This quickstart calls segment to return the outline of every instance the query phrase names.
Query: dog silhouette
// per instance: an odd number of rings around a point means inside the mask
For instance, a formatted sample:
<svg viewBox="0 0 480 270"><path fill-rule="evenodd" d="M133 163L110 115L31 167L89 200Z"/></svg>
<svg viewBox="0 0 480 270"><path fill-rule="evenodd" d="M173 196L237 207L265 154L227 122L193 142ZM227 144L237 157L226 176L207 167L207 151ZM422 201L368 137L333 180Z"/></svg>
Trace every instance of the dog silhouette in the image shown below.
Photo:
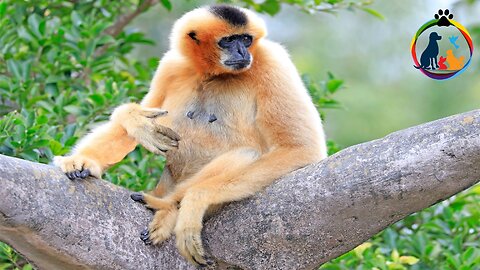
<svg viewBox="0 0 480 270"><path fill-rule="evenodd" d="M448 68L446 64L445 66L445 61L448 59L442 56L440 56L438 64L439 66L439 70L447 70Z"/></svg>
<svg viewBox="0 0 480 270"><path fill-rule="evenodd" d="M425 50L422 52L420 60L420 66L414 66L415 68L420 69L430 69L434 70L439 67L437 63L437 58L439 51L439 47L437 41L442 39L441 35L440 37L437 32L431 32L429 36L429 42Z"/></svg>
<svg viewBox="0 0 480 270"><path fill-rule="evenodd" d="M458 58L454 55L452 50L450 49L446 51L447 57L446 55L448 65L450 70L460 70L463 66L463 62L465 57L463 56L458 57Z"/></svg>

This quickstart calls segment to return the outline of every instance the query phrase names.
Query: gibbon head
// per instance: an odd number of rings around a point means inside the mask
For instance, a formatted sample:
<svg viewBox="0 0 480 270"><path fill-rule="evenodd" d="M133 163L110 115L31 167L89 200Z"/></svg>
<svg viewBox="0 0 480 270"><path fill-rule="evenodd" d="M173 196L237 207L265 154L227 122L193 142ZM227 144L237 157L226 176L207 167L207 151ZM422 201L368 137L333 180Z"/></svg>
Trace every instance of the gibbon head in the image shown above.
<svg viewBox="0 0 480 270"><path fill-rule="evenodd" d="M255 50L259 40L266 35L266 28L262 19L252 12L246 9L227 5L214 5L196 9L187 13L176 22L173 28L171 39L171 49L178 50L181 54L189 59L197 70L204 74L216 75L224 73L238 73L248 70L254 64L255 54Z"/></svg>

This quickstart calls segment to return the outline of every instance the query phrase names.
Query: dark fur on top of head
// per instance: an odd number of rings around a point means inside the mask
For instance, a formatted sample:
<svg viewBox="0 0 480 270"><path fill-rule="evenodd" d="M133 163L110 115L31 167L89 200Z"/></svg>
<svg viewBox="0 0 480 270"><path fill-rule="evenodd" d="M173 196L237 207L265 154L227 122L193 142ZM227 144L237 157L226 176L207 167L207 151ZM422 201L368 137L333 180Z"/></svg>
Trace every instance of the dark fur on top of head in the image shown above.
<svg viewBox="0 0 480 270"><path fill-rule="evenodd" d="M243 26L247 24L248 20L246 14L239 9L233 6L223 5L214 5L209 8L210 12L219 17L225 20L229 23L235 26Z"/></svg>

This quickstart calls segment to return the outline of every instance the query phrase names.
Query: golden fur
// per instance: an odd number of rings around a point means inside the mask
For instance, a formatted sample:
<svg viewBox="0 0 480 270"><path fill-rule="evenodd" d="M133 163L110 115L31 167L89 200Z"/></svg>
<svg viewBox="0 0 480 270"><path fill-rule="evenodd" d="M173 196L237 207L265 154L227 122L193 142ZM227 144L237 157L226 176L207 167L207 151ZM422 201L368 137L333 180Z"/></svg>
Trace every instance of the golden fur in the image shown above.
<svg viewBox="0 0 480 270"><path fill-rule="evenodd" d="M327 156L325 140L320 118L293 64L284 48L278 44L264 38L266 31L263 21L250 11L238 8L248 16L248 23L244 26L233 26L209 12L208 8L198 8L186 14L176 22L171 35L171 48L162 59L152 81L150 90L141 103L122 105L114 111L110 122L92 132L76 147L70 157L56 157L55 161L65 172L88 168L94 176L99 177L106 168L119 161L140 143L154 152L166 155L166 167L157 188L143 197L147 206L157 210L149 228L149 238L155 244L162 242L174 232L178 249L185 258L195 264L206 264L200 236L203 218L207 210L220 204L243 199L261 190L282 175L311 163L317 162ZM239 71L227 69L219 63L220 53L217 43L220 38L237 33L247 33L253 36L253 43L248 49L253 58L251 67ZM208 115L213 113L218 119L211 124L208 120ZM199 43L188 36L194 30ZM191 119L185 115L193 110L197 115ZM179 142L173 130L180 136Z"/></svg>

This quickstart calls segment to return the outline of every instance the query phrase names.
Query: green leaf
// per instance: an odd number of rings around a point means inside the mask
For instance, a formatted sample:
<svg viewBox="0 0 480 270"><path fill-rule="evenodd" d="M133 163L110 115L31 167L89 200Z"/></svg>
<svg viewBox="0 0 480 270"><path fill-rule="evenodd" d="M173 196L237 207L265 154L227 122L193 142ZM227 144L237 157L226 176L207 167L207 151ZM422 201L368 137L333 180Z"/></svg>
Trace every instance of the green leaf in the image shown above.
<svg viewBox="0 0 480 270"><path fill-rule="evenodd" d="M397 249L394 249L391 253L391 257L394 262L398 262L399 258L399 251L398 253Z"/></svg>
<svg viewBox="0 0 480 270"><path fill-rule="evenodd" d="M40 26L42 21L42 18L37 14L35 13L31 15L28 18L29 29L35 34L37 38L41 39L43 36L41 29L44 33L45 27L45 26L44 22L42 27Z"/></svg>
<svg viewBox="0 0 480 270"><path fill-rule="evenodd" d="M21 69L21 77L24 82L28 80L30 76L31 66L32 62L30 61L25 61L20 64Z"/></svg>
<svg viewBox="0 0 480 270"><path fill-rule="evenodd" d="M399 261L402 265L403 264L413 265L418 263L419 259L413 256L400 256Z"/></svg>
<svg viewBox="0 0 480 270"><path fill-rule="evenodd" d="M172 3L168 0L161 0L162 5L169 11L173 10L172 9Z"/></svg>
<svg viewBox="0 0 480 270"><path fill-rule="evenodd" d="M59 142L55 140L50 140L49 145L51 150L54 155L59 155L63 154L62 150L63 148L62 144Z"/></svg>
<svg viewBox="0 0 480 270"><path fill-rule="evenodd" d="M366 12L372 15L381 20L385 20L386 19L382 14L377 11L370 8L364 7L361 8L361 9Z"/></svg>
<svg viewBox="0 0 480 270"><path fill-rule="evenodd" d="M468 247L468 248L462 255L462 260L463 262L467 262L471 260L475 250L473 247Z"/></svg>
<svg viewBox="0 0 480 270"><path fill-rule="evenodd" d="M333 80L329 80L326 85L328 92L332 93L332 94L336 92L339 88L340 89L344 82L343 80L335 79L331 79Z"/></svg>
<svg viewBox="0 0 480 270"><path fill-rule="evenodd" d="M260 4L260 6L261 10L267 13L272 16L276 14L280 11L281 7L280 3L276 0L266 0L266 1Z"/></svg>
<svg viewBox="0 0 480 270"><path fill-rule="evenodd" d="M20 153L20 156L25 159L27 160L34 161L38 161L39 157L39 154L33 150L25 150L24 152Z"/></svg>
<svg viewBox="0 0 480 270"><path fill-rule="evenodd" d="M115 40L112 36L108 35L102 35L97 42L97 45L103 45L109 43L114 43L115 41Z"/></svg>
<svg viewBox="0 0 480 270"><path fill-rule="evenodd" d="M48 117L45 115L39 115L41 116L37 117L36 121L36 125L42 125L48 123Z"/></svg>
<svg viewBox="0 0 480 270"><path fill-rule="evenodd" d="M7 66L8 70L17 80L21 80L22 79L22 75L20 69L20 63L14 60L10 59L8 60L7 61Z"/></svg>
<svg viewBox="0 0 480 270"><path fill-rule="evenodd" d="M77 11L73 11L71 14L71 19L74 25L78 27L79 26L83 23L83 21Z"/></svg>
<svg viewBox="0 0 480 270"><path fill-rule="evenodd" d="M6 13L7 9L7 4L4 0L4 2L1 2L0 5L0 19L4 17Z"/></svg>
<svg viewBox="0 0 480 270"><path fill-rule="evenodd" d="M82 111L80 107L76 105L68 105L62 108L64 109L64 110L69 113L75 115L81 115L82 113Z"/></svg>
<svg viewBox="0 0 480 270"><path fill-rule="evenodd" d="M93 103L99 106L103 106L105 103L105 99L102 95L98 94L91 94L90 96L89 94L89 99L93 101Z"/></svg>

